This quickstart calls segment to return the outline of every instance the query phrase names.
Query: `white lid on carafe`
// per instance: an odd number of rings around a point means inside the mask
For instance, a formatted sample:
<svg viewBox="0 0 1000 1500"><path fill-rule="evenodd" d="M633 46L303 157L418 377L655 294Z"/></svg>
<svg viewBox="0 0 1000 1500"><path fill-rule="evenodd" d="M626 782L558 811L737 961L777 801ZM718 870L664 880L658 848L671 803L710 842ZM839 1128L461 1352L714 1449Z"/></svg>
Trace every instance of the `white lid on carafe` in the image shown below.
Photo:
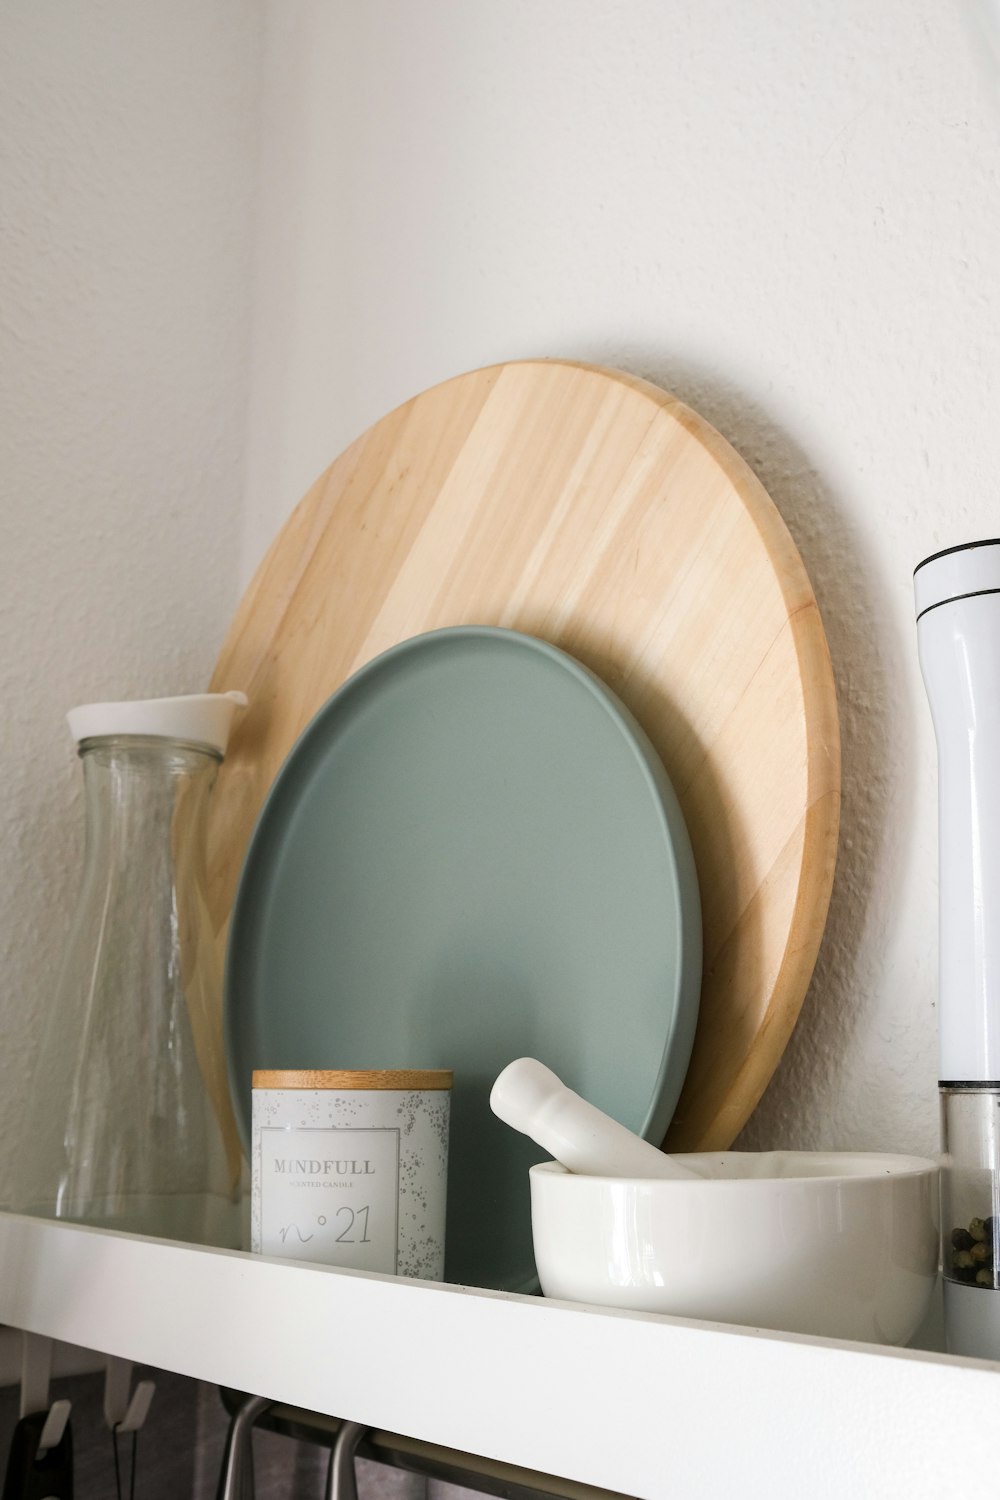
<svg viewBox="0 0 1000 1500"><path fill-rule="evenodd" d="M96 703L79 706L69 711L67 718L71 733L77 744L89 739L119 735L135 735L162 738L206 746L225 755L235 710L247 706L247 696L239 690L152 699Z"/></svg>

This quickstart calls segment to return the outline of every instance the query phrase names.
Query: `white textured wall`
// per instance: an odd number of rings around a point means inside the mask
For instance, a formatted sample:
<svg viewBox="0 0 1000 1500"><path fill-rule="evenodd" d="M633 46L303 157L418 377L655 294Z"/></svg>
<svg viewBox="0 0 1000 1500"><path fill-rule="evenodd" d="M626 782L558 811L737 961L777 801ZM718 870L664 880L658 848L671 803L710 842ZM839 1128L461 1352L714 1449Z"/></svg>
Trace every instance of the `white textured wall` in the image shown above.
<svg viewBox="0 0 1000 1500"><path fill-rule="evenodd" d="M580 357L623 367L657 381L700 409L744 454L769 488L804 553L826 620L840 690L845 776L842 849L828 932L813 989L787 1056L743 1143L936 1149L936 837L934 752L916 662L909 575L917 560L937 547L1000 531L997 476L1000 471L1000 89L976 55L967 13L949 0L502 0L269 0L243 578L307 484L353 436L395 404L437 380L495 360L536 355Z"/></svg>
<svg viewBox="0 0 1000 1500"><path fill-rule="evenodd" d="M8 1131L32 1057L31 1039L52 983L80 840L77 773L61 716L86 697L181 690L204 683L239 589L297 497L340 448L391 406L435 381L492 360L533 355L582 357L634 370L677 392L711 418L758 470L799 541L825 613L840 688L845 760L844 838L828 936L802 1023L744 1142L935 1148L935 759L915 656L910 597L911 566L936 547L997 531L1000 208L1000 86L977 57L964 6L939 0L628 0L268 0L261 77L259 7L236 0L8 0L0 12L0 375L2 387L0 823L8 877L0 887L0 1130Z"/></svg>
<svg viewBox="0 0 1000 1500"><path fill-rule="evenodd" d="M48 1005L78 871L82 829L79 772L63 716L73 703L203 689L236 599L245 429L252 219L258 140L260 17L257 6L237 0L6 0L0 9L0 794L0 970L0 1139L8 1140L26 1087L45 1087L45 1065L32 1077L40 1017ZM13 1161L0 1151L0 1194L7 1192Z"/></svg>

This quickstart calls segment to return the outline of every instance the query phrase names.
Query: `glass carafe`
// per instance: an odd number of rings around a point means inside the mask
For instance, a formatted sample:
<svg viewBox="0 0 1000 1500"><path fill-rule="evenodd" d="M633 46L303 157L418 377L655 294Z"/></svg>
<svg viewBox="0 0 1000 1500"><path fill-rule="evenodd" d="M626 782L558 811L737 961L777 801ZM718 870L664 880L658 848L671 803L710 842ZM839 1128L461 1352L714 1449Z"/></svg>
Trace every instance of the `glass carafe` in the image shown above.
<svg viewBox="0 0 1000 1500"><path fill-rule="evenodd" d="M169 1238L229 1246L239 1245L242 1160L227 1087L219 1015L221 964L205 898L206 812L233 712L245 699L237 693L88 707L69 715L84 770L86 846L81 890L49 1019L39 1075L60 1086L35 1090L23 1146L28 1181L20 1207L26 1212Z"/></svg>

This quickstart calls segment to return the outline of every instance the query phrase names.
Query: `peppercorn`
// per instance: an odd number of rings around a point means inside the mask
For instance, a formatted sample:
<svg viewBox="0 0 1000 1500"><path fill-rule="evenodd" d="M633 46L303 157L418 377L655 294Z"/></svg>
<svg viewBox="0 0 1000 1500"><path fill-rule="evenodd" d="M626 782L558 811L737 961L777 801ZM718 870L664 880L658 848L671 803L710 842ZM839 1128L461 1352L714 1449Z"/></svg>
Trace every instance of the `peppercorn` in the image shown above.
<svg viewBox="0 0 1000 1500"><path fill-rule="evenodd" d="M980 1218L974 1218L969 1222L968 1229L970 1234L975 1241L984 1241L986 1236L985 1221Z"/></svg>
<svg viewBox="0 0 1000 1500"><path fill-rule="evenodd" d="M989 1269L983 1268L976 1272L975 1279L975 1284L986 1287L992 1287L994 1284L993 1272Z"/></svg>
<svg viewBox="0 0 1000 1500"><path fill-rule="evenodd" d="M971 1252L965 1250L961 1250L956 1253L953 1259L953 1266L955 1270L961 1270L973 1268L975 1264Z"/></svg>
<svg viewBox="0 0 1000 1500"><path fill-rule="evenodd" d="M980 1265L992 1260L993 1251L991 1245L984 1241L978 1241L973 1244L968 1252L974 1262Z"/></svg>
<svg viewBox="0 0 1000 1500"><path fill-rule="evenodd" d="M952 1231L951 1238L951 1243L954 1249L958 1251L969 1250L974 1242L972 1237L964 1227L957 1227Z"/></svg>
<svg viewBox="0 0 1000 1500"><path fill-rule="evenodd" d="M996 1220L994 1215L990 1215L984 1221L984 1226L988 1242L995 1243L996 1229Z"/></svg>

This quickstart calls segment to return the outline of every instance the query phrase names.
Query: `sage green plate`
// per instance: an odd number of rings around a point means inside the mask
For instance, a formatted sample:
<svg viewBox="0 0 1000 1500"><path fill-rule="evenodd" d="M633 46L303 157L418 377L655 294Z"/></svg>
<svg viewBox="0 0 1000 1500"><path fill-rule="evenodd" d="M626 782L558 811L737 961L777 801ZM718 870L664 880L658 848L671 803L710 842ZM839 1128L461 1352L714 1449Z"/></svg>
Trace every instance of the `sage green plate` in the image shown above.
<svg viewBox="0 0 1000 1500"><path fill-rule="evenodd" d="M701 916L692 851L675 795L648 738L619 701L582 664L538 639L501 629L464 626L414 637L373 660L339 689L301 734L276 779L252 837L234 906L227 964L225 1027L231 1082L244 1144L249 1146L253 1069L453 1068L446 1258L447 1280L514 1291L534 1288L527 1167L546 1154L492 1116L487 1098L496 1075L516 1056L537 1056L585 1098L650 1140L662 1140L683 1082L694 1034L701 975Z"/></svg>

